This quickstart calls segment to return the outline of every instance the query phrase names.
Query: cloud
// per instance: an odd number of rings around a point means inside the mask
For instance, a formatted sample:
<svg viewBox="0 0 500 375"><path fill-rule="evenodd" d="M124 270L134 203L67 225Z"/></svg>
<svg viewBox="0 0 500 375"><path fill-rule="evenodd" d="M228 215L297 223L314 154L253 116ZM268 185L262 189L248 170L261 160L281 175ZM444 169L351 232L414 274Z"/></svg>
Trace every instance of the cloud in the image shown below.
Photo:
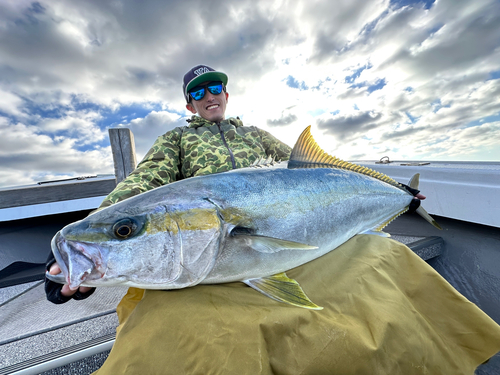
<svg viewBox="0 0 500 375"><path fill-rule="evenodd" d="M273 127L276 126L284 126L289 125L296 121L298 117L295 115L290 113L286 115L281 114L283 115L278 119L274 119L272 120L268 119L267 122L268 125Z"/></svg>
<svg viewBox="0 0 500 375"><path fill-rule="evenodd" d="M75 140L75 144L82 145L90 145L101 141L105 139L107 135L96 123L98 121L102 118L99 113L91 111L69 111L63 117L49 118L43 118L38 122L37 127L40 131L47 133L51 133L55 135L60 134L71 138Z"/></svg>
<svg viewBox="0 0 500 375"><path fill-rule="evenodd" d="M75 141L65 138L54 138L41 134L36 127L22 124L9 124L4 118L0 124L0 165L2 165L1 173L4 178L2 181L4 186L24 184L29 181L45 180L46 175L54 176L59 175L69 176L77 175L113 173L113 164L109 147L97 148L86 151L79 151L74 148Z"/></svg>
<svg viewBox="0 0 500 375"><path fill-rule="evenodd" d="M347 139L351 139L359 135L377 127L376 122L382 118L382 114L373 112L356 112L350 115L340 116L334 116L333 118L325 119L317 119L317 128L325 130L327 134L334 135L338 140L342 141Z"/></svg>
<svg viewBox="0 0 500 375"><path fill-rule="evenodd" d="M402 158L500 160L497 117L500 112L500 87L498 79L500 68L500 9L496 0L430 0L338 1L314 0L289 2L285 0L220 2L195 0L173 2L155 1L83 2L18 0L0 2L0 174L0 186L31 181L51 176L113 172L107 132L108 127L127 126L133 130L139 155L144 154L158 136L177 126L183 126L188 113L181 93L182 77L190 67L203 63L228 73L230 98L227 115L241 117L246 124L262 127L290 145L305 127L312 123L314 134L320 144L343 158L367 156L379 159L385 153Z"/></svg>
<svg viewBox="0 0 500 375"><path fill-rule="evenodd" d="M16 95L8 91L0 90L0 113L10 116L17 116L21 115L20 109L22 105L23 100Z"/></svg>

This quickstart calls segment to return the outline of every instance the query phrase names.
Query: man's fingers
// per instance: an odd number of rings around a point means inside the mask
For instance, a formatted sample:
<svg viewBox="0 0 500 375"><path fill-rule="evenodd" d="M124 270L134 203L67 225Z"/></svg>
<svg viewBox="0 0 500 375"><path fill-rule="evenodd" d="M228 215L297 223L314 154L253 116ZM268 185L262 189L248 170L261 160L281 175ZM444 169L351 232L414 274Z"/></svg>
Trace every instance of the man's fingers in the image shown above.
<svg viewBox="0 0 500 375"><path fill-rule="evenodd" d="M61 270L58 264L56 263L54 263L51 267L49 271L49 274L53 275L57 275L57 274L61 273Z"/></svg>
<svg viewBox="0 0 500 375"><path fill-rule="evenodd" d="M61 290L61 294L66 297L69 297L75 294L77 290L84 294L89 292L89 291L93 289L92 287L82 287L84 286L75 289L71 289L66 283L65 285L63 285ZM62 272L58 264L54 263L50 268L49 273L50 274L52 275L56 275Z"/></svg>
<svg viewBox="0 0 500 375"><path fill-rule="evenodd" d="M71 289L68 285L64 284L61 290L61 294L64 296L68 297L74 295L78 289L79 290L81 294L82 292L84 294L88 292L92 289L94 288L90 287L83 287L83 286L76 289Z"/></svg>
<svg viewBox="0 0 500 375"><path fill-rule="evenodd" d="M72 289L68 286L70 285L64 284L61 290L61 293L62 295L67 297L71 296L76 293L77 289Z"/></svg>

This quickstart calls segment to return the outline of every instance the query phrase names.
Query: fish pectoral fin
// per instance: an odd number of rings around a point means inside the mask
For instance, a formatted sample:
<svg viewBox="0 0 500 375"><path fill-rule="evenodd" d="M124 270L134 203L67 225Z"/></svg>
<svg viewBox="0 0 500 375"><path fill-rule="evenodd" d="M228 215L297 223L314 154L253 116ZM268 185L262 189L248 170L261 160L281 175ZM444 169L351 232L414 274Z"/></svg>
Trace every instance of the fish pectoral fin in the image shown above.
<svg viewBox="0 0 500 375"><path fill-rule="evenodd" d="M366 234L375 235L388 238L389 237L391 237L392 236L388 233L381 231L382 230L378 231L369 229L361 233L362 234Z"/></svg>
<svg viewBox="0 0 500 375"><path fill-rule="evenodd" d="M243 240L246 245L259 252L264 253L273 253L284 250L313 250L318 249L318 247L296 242L263 236L253 235L237 235L238 239Z"/></svg>
<svg viewBox="0 0 500 375"><path fill-rule="evenodd" d="M244 280L243 282L254 289L275 300L299 307L316 310L322 310L323 308L313 303L306 295L297 281L293 279L288 278L284 272L279 274L267 277Z"/></svg>

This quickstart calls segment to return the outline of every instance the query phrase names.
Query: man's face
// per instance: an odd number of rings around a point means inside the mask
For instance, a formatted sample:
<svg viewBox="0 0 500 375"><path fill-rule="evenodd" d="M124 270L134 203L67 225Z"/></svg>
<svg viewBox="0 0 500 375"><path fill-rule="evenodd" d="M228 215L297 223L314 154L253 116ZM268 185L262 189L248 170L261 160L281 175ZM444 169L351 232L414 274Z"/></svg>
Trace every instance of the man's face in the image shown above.
<svg viewBox="0 0 500 375"><path fill-rule="evenodd" d="M219 122L224 120L226 107L228 100L228 93L223 91L219 94L215 95L205 88L205 96L201 100L197 101L191 98L190 102L186 106L187 109L194 114L198 113L199 116L207 120L214 122ZM200 86L206 85L210 82L204 82Z"/></svg>

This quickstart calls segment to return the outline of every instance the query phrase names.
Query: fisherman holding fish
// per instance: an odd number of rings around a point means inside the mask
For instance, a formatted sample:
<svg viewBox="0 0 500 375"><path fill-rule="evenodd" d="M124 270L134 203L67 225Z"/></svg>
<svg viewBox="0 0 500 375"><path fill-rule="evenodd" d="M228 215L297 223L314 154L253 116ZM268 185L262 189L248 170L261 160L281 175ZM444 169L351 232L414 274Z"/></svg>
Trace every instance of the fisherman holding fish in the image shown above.
<svg viewBox="0 0 500 375"><path fill-rule="evenodd" d="M205 65L198 65L189 70L185 75L183 81L183 93L187 103L186 107L193 115L188 121L188 126L176 128L159 137L136 169L107 196L99 207L101 209L123 200L144 192L182 179L247 167L258 159L271 157L276 160L288 160L291 148L267 132L252 126L244 126L239 118L224 118L229 95L227 89L228 75ZM48 300L57 304L65 303L71 299L79 300L87 298L94 292L95 288L81 286L75 289L70 288L68 284L62 285L46 279L45 287ZM131 288L123 300L131 300L136 304L144 293L141 289ZM62 272L51 252L47 265L50 275L56 275ZM420 199L426 198L416 190L412 190L415 198L411 205L418 207Z"/></svg>
<svg viewBox="0 0 500 375"><path fill-rule="evenodd" d="M198 65L189 70L184 76L183 85L183 93L187 103L186 107L193 115L188 121L188 126L176 128L159 137L136 169L105 198L99 209L106 207L130 197L169 183L190 177L203 175L247 167L258 159L271 157L277 160L288 160L291 148L277 139L269 133L254 126L243 126L243 122L238 118L224 118L229 95L226 88L228 78L226 74L205 65ZM95 288L83 287L73 290L67 285L62 286L46 279L46 291L48 300L57 304L66 302L72 298L78 300L86 298L94 292ZM60 268L52 255L47 263L52 275L60 273ZM125 299L131 296L136 300L143 290L131 290Z"/></svg>

